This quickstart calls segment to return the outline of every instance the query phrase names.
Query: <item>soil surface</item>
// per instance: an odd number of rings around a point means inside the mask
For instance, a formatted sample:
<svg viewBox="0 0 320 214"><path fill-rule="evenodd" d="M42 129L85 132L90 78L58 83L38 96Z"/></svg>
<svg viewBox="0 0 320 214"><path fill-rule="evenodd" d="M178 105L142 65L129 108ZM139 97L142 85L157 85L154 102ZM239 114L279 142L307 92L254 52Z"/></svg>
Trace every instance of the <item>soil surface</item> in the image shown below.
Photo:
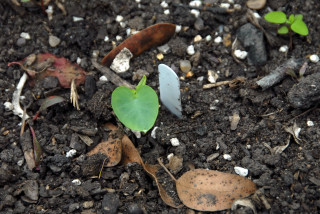
<svg viewBox="0 0 320 214"><path fill-rule="evenodd" d="M285 53L279 51L279 46L289 44L289 37L281 36L281 45L271 46L264 36L261 44L265 46L266 60L257 64L232 57L232 45L241 26L248 24L246 1L236 0L229 5L232 10L237 3L242 7L228 14L217 14L202 9L198 18L190 13L190 8L178 6L174 3L189 5L189 1L167 0L168 8L160 6L161 0L142 0L138 3L132 0L50 1L54 11L51 20L42 12L41 7L29 2L17 6L9 0L0 1L0 130L0 213L198 213L186 207L176 209L168 206L161 200L155 183L138 164L120 165L103 169L99 180L98 176L104 158L89 158L85 154L110 134L102 126L108 122L121 125L112 112L110 97L116 86L109 81L100 80L102 73L91 64L92 53L97 50L99 60L113 48L127 37L127 29L141 30L155 23L167 22L183 26L168 43L170 50L161 61L157 57L159 49L153 48L132 59L129 71L120 76L135 86L139 80L133 80L133 72L144 70L148 75L147 84L158 92L158 74L157 67L161 62L175 69L180 79L183 116L180 120L161 105L156 123L155 138L151 137L151 131L138 138L129 130L123 128L140 153L143 160L154 164L160 156L167 163L167 156L172 153L183 160L182 165L172 171L177 178L191 168L211 169L235 174L234 166L239 166L249 170L248 178L253 180L259 190L251 199L258 213L320 213L320 169L319 165L320 151L320 113L317 103L319 99L319 77L314 76L318 71L319 63L309 62L309 55L319 53L320 15L320 4L318 0L268 1L266 6L257 12L262 16L271 9L284 11L288 14L302 14L309 29L309 35L305 37L293 34L293 47ZM4 102L11 102L13 93L24 71L17 66L6 66L11 62L21 60L31 54L50 52L78 64L88 73L85 84L78 86L80 111L76 110L69 102L57 104L42 112L36 121L30 122L44 153L38 169L29 170L25 161L23 144L32 139L28 125L24 135L20 137L21 119L5 107ZM34 116L45 96L58 95L69 100L70 90L61 88L55 78L45 78L32 87L27 83L22 90L21 106L28 106L27 115ZM299 65L284 72L291 73L283 77L279 82L264 90L256 85L257 81L282 65L292 57L299 60ZM217 82L232 80L243 76L245 80L235 85L226 84L203 90L203 85L208 84L208 70L214 71L218 77ZM180 60L191 60L192 68L188 78L179 68ZM235 211L225 210L216 213L253 213L251 209L239 206ZM227 1L222 0L205 0L214 8ZM288 127L301 128L299 135L294 136L287 131ZM299 70L304 62L308 63L303 77L299 78ZM194 45L196 54L192 56L185 51L189 45ZM229 41L218 43L214 41L219 35L222 39L230 36ZM57 45L49 42L50 35L60 39ZM171 138L179 139L179 146L171 146ZM172 184L165 187L175 196L175 188ZM73 148L77 153L71 158L65 155ZM115 20L118 15L123 17L123 27ZM240 42L237 49L245 50L245 41ZM21 32L29 33L30 39L21 38ZM56 2L60 2L67 11L65 15ZM92 141L91 146L84 143L89 137ZM201 41L193 42L197 35L202 37ZM271 33L275 32L273 27L265 29ZM211 41L205 40L208 35L212 37ZM84 18L74 22L74 17ZM123 40L116 40L117 36L121 36ZM170 178L160 171L166 178L169 182ZM168 9L170 14L163 13ZM280 149L289 144L286 149Z"/></svg>

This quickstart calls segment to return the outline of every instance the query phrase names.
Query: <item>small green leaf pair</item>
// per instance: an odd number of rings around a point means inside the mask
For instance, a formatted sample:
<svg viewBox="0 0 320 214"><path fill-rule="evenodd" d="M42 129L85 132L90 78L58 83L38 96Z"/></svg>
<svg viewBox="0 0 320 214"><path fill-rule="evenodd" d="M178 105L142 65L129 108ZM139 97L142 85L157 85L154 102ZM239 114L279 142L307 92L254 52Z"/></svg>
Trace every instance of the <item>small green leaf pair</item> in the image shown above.
<svg viewBox="0 0 320 214"><path fill-rule="evenodd" d="M159 108L159 104L158 97L155 91L150 87L146 85L146 76L143 76L136 88L136 90L121 86L115 89L112 94L111 99L111 104L115 114L118 118L124 125L132 130L146 132L151 129L155 122L157 117Z"/></svg>
<svg viewBox="0 0 320 214"><path fill-rule="evenodd" d="M270 12L264 16L265 20L271 23L280 24L284 24L278 29L278 33L281 34L287 34L289 31L290 30L303 36L309 35L308 34L309 32L307 27L305 23L302 19L303 19L303 15L300 14L296 15L291 14L288 20L286 14L280 11L273 11L275 12ZM289 25L289 29L288 27Z"/></svg>

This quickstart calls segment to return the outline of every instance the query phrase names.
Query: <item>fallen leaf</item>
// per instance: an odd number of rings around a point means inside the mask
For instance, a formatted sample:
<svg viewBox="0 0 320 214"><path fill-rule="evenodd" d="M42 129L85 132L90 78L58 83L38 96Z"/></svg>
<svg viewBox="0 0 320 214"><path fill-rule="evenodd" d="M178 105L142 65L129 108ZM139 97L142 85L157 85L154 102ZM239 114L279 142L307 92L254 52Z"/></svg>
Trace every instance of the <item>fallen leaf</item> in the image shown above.
<svg viewBox="0 0 320 214"><path fill-rule="evenodd" d="M70 61L63 57L58 57L52 54L48 53L43 54L32 54L21 61L8 63L8 67L9 66L16 64L20 65L22 69L26 71L30 77L36 80L46 78L44 77L50 76L57 77L61 86L65 88L70 88L72 80L75 80L75 83L77 86L84 83L85 81L86 72L82 68L76 64L72 64Z"/></svg>
<svg viewBox="0 0 320 214"><path fill-rule="evenodd" d="M212 170L198 169L194 169L189 171L184 174L177 180L176 179L176 184L178 195L183 204L192 209L203 211L216 211L221 210L230 209L234 201L240 198L243 198L255 192L256 188L255 184L250 180L246 178L236 175Z"/></svg>
<svg viewBox="0 0 320 214"><path fill-rule="evenodd" d="M45 99L41 104L40 108L36 114L33 118L33 120L36 120L38 117L41 111L42 111L48 108L49 107L54 105L65 101L65 99L63 97L59 96L52 96L45 98Z"/></svg>
<svg viewBox="0 0 320 214"><path fill-rule="evenodd" d="M37 169L39 165L41 160L42 154L43 154L41 146L36 137L34 129L29 124L29 127L31 131L33 141L33 145L34 157L35 166Z"/></svg>
<svg viewBox="0 0 320 214"><path fill-rule="evenodd" d="M118 130L113 130L115 131L111 131L110 135L107 141L103 141L100 143L89 152L86 154L89 156L91 156L99 153L104 154L107 158L108 156L108 161L106 165L107 167L111 167L117 165L121 160L121 137Z"/></svg>
<svg viewBox="0 0 320 214"><path fill-rule="evenodd" d="M102 59L101 64L106 65L109 67L117 54L125 47L129 49L133 56L138 56L143 52L149 49L163 44L169 41L172 36L174 35L176 26L175 24L167 23L160 23L151 26L131 36L111 51Z"/></svg>

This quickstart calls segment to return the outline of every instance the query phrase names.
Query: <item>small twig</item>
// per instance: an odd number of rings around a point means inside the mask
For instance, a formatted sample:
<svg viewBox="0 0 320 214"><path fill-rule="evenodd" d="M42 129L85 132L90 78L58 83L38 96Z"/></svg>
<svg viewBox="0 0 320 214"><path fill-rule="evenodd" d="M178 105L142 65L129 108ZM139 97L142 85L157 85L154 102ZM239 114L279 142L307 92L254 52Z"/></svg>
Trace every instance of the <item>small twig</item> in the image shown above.
<svg viewBox="0 0 320 214"><path fill-rule="evenodd" d="M92 58L91 61L93 66L101 72L102 72L104 76L114 84L117 86L125 86L131 89L134 89L135 87L126 81L124 80L109 69L108 68L103 66L97 62L95 58Z"/></svg>
<svg viewBox="0 0 320 214"><path fill-rule="evenodd" d="M215 83L207 84L203 85L203 89L208 89L213 87L217 87L219 86L228 84L230 87L234 87L237 83L242 82L246 81L245 80L245 77L240 76L238 77L233 80L223 81Z"/></svg>
<svg viewBox="0 0 320 214"><path fill-rule="evenodd" d="M157 160L160 165L169 175L172 179L173 180L176 182L177 182L176 178L172 175L168 169L166 168L162 162L162 158L158 158Z"/></svg>
<svg viewBox="0 0 320 214"><path fill-rule="evenodd" d="M108 158L105 158L101 167L100 172L98 177L100 180L101 176L105 162L107 159Z"/></svg>

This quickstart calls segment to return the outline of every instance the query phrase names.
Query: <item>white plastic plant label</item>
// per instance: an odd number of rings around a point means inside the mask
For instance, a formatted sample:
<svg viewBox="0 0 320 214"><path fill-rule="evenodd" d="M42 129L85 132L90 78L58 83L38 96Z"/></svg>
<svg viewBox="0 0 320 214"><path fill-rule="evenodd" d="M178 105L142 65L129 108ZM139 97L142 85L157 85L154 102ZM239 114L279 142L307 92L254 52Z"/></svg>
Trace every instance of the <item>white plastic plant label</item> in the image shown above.
<svg viewBox="0 0 320 214"><path fill-rule="evenodd" d="M182 113L180 89L180 84L178 76L176 74L171 68L164 64L160 64L158 67L159 73L160 96L160 99L164 106L166 106L170 112L176 115L176 116L180 118L182 117Z"/></svg>

